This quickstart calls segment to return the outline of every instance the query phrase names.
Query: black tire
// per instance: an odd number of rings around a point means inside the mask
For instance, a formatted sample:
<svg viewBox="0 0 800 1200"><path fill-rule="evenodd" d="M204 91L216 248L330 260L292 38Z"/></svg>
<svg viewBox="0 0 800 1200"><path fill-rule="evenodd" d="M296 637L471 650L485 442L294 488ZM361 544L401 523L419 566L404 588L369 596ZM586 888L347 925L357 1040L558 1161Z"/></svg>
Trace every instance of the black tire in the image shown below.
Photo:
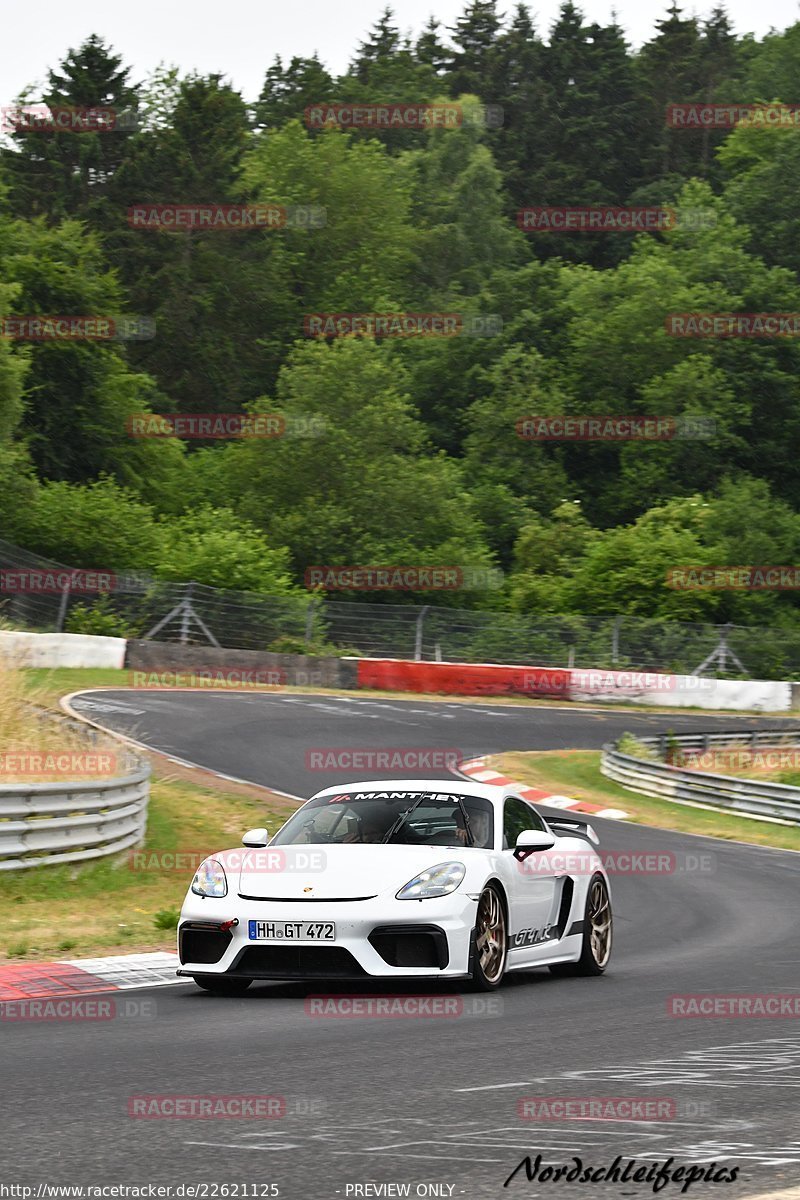
<svg viewBox="0 0 800 1200"><path fill-rule="evenodd" d="M252 979L232 977L222 975L218 976L206 975L194 975L194 981L200 988L216 995L229 996L235 996L242 995L251 985Z"/></svg>
<svg viewBox="0 0 800 1200"><path fill-rule="evenodd" d="M502 982L506 964L508 951L507 922L505 904L498 888L490 882L484 889L479 900L472 940L473 948L473 962L470 978L471 989L479 991L492 991L499 987Z"/></svg>
<svg viewBox="0 0 800 1200"><path fill-rule="evenodd" d="M609 962L613 938L613 918L608 890L605 880L600 874L595 874L590 881L584 915L584 926L580 959L574 962L553 964L548 968L555 976L597 976L603 974Z"/></svg>

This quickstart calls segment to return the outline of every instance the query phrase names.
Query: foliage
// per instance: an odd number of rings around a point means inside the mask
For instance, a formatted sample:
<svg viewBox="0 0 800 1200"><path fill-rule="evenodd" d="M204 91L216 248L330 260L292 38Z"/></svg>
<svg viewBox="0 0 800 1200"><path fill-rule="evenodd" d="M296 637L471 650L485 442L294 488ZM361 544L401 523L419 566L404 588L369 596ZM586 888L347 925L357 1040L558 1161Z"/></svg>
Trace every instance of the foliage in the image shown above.
<svg viewBox="0 0 800 1200"><path fill-rule="evenodd" d="M52 107L103 105L139 114L136 129L66 134L19 128L0 150L0 316L142 314L155 321L155 336L140 340L0 340L0 534L58 562L284 597L300 632L304 572L310 565L456 565L503 569L504 588L436 597L488 615L480 629L458 635L466 656L549 651L543 614L558 613L580 653L605 655L613 616L647 621L660 655L682 660L671 621L770 626L777 632L758 644L762 668L787 669L781 634L799 629L797 592L677 590L665 582L675 566L800 562L800 347L796 338L672 337L665 323L674 312L800 312L800 132L797 128L673 129L663 119L667 102L795 102L800 85L800 22L760 39L736 36L723 9L689 15L672 2L645 44L633 50L616 20L598 24L565 0L549 30L539 31L524 4L505 16L495 0L469 0L449 31L432 20L412 41L389 8L359 41L347 70L337 78L318 56L274 60L252 104L218 71L204 75L165 68L136 84L120 50L92 35L47 72L43 100ZM326 211L323 225L219 232L211 229L141 230L127 223L131 205L310 205ZM492 336L309 338L304 319L317 313L443 312L497 318ZM709 421L706 435L645 442L531 441L517 434L526 416L618 415ZM516 223L520 206L589 204L674 206L678 225L657 233L530 233ZM203 441L130 435L136 414L281 413L284 436ZM323 103L458 105L463 118L454 128L308 128L305 107ZM77 624L120 620L102 601L71 612ZM267 609L257 632L262 643L282 633ZM505 114L500 128L483 120L486 105ZM425 603L423 593L392 595L393 603ZM149 619L151 597L142 599L136 618Z"/></svg>
<svg viewBox="0 0 800 1200"><path fill-rule="evenodd" d="M130 621L113 610L109 595L105 594L92 604L76 604L69 609L64 627L66 633L125 638L137 637L140 631Z"/></svg>

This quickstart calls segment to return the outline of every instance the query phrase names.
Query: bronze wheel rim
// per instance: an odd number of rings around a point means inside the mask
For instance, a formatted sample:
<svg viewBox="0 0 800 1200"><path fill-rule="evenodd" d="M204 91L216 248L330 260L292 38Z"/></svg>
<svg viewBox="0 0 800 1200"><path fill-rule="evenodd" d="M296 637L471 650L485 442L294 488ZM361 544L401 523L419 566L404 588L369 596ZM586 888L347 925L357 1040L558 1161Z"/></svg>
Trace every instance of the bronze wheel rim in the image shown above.
<svg viewBox="0 0 800 1200"><path fill-rule="evenodd" d="M612 939L612 920L610 900L605 883L600 878L592 882L589 896L588 915L590 926L590 940L592 956L598 967L604 967L610 958Z"/></svg>
<svg viewBox="0 0 800 1200"><path fill-rule="evenodd" d="M477 918L477 936L476 943L480 966L486 980L490 983L497 983L503 973L506 951L506 937L505 918L502 904L496 890L487 887L482 894L479 902Z"/></svg>

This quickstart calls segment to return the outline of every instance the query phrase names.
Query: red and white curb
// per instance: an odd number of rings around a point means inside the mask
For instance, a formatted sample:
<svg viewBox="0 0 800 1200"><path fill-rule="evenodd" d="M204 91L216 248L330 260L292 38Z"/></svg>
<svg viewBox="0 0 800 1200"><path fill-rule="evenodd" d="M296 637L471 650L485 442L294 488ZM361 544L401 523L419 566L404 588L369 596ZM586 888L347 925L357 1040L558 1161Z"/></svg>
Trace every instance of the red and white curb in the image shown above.
<svg viewBox="0 0 800 1200"><path fill-rule="evenodd" d="M97 958L0 965L0 1005L33 999L76 998L85 994L165 986L187 982L176 977L175 972L179 964L177 955L167 951Z"/></svg>
<svg viewBox="0 0 800 1200"><path fill-rule="evenodd" d="M521 797L534 803L541 803L550 807L592 814L597 817L608 819L627 819L629 814L622 810L604 807L557 794L551 794L541 790L522 785L488 767L484 758L478 758L459 763L459 770L470 778L480 782L502 787L513 786Z"/></svg>

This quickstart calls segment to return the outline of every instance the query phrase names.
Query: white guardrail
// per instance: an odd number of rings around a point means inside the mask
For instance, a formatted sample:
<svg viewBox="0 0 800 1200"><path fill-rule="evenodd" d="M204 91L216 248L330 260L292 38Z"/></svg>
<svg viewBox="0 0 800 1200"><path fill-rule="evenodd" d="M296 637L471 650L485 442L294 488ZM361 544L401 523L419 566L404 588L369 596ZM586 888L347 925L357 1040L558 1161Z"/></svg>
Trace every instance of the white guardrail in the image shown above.
<svg viewBox="0 0 800 1200"><path fill-rule="evenodd" d="M139 844L145 836L151 767L140 759L130 772L115 778L67 783L0 784L0 871L81 861L118 853Z"/></svg>
<svg viewBox="0 0 800 1200"><path fill-rule="evenodd" d="M674 766L656 759L642 759L620 752L614 742L602 747L601 772L628 790L678 803L706 805L747 815L800 824L800 787L723 775ZM696 734L637 738L643 744L664 755L669 747L705 752L718 747L743 747L754 751L759 747L800 746L800 729L793 730Z"/></svg>

